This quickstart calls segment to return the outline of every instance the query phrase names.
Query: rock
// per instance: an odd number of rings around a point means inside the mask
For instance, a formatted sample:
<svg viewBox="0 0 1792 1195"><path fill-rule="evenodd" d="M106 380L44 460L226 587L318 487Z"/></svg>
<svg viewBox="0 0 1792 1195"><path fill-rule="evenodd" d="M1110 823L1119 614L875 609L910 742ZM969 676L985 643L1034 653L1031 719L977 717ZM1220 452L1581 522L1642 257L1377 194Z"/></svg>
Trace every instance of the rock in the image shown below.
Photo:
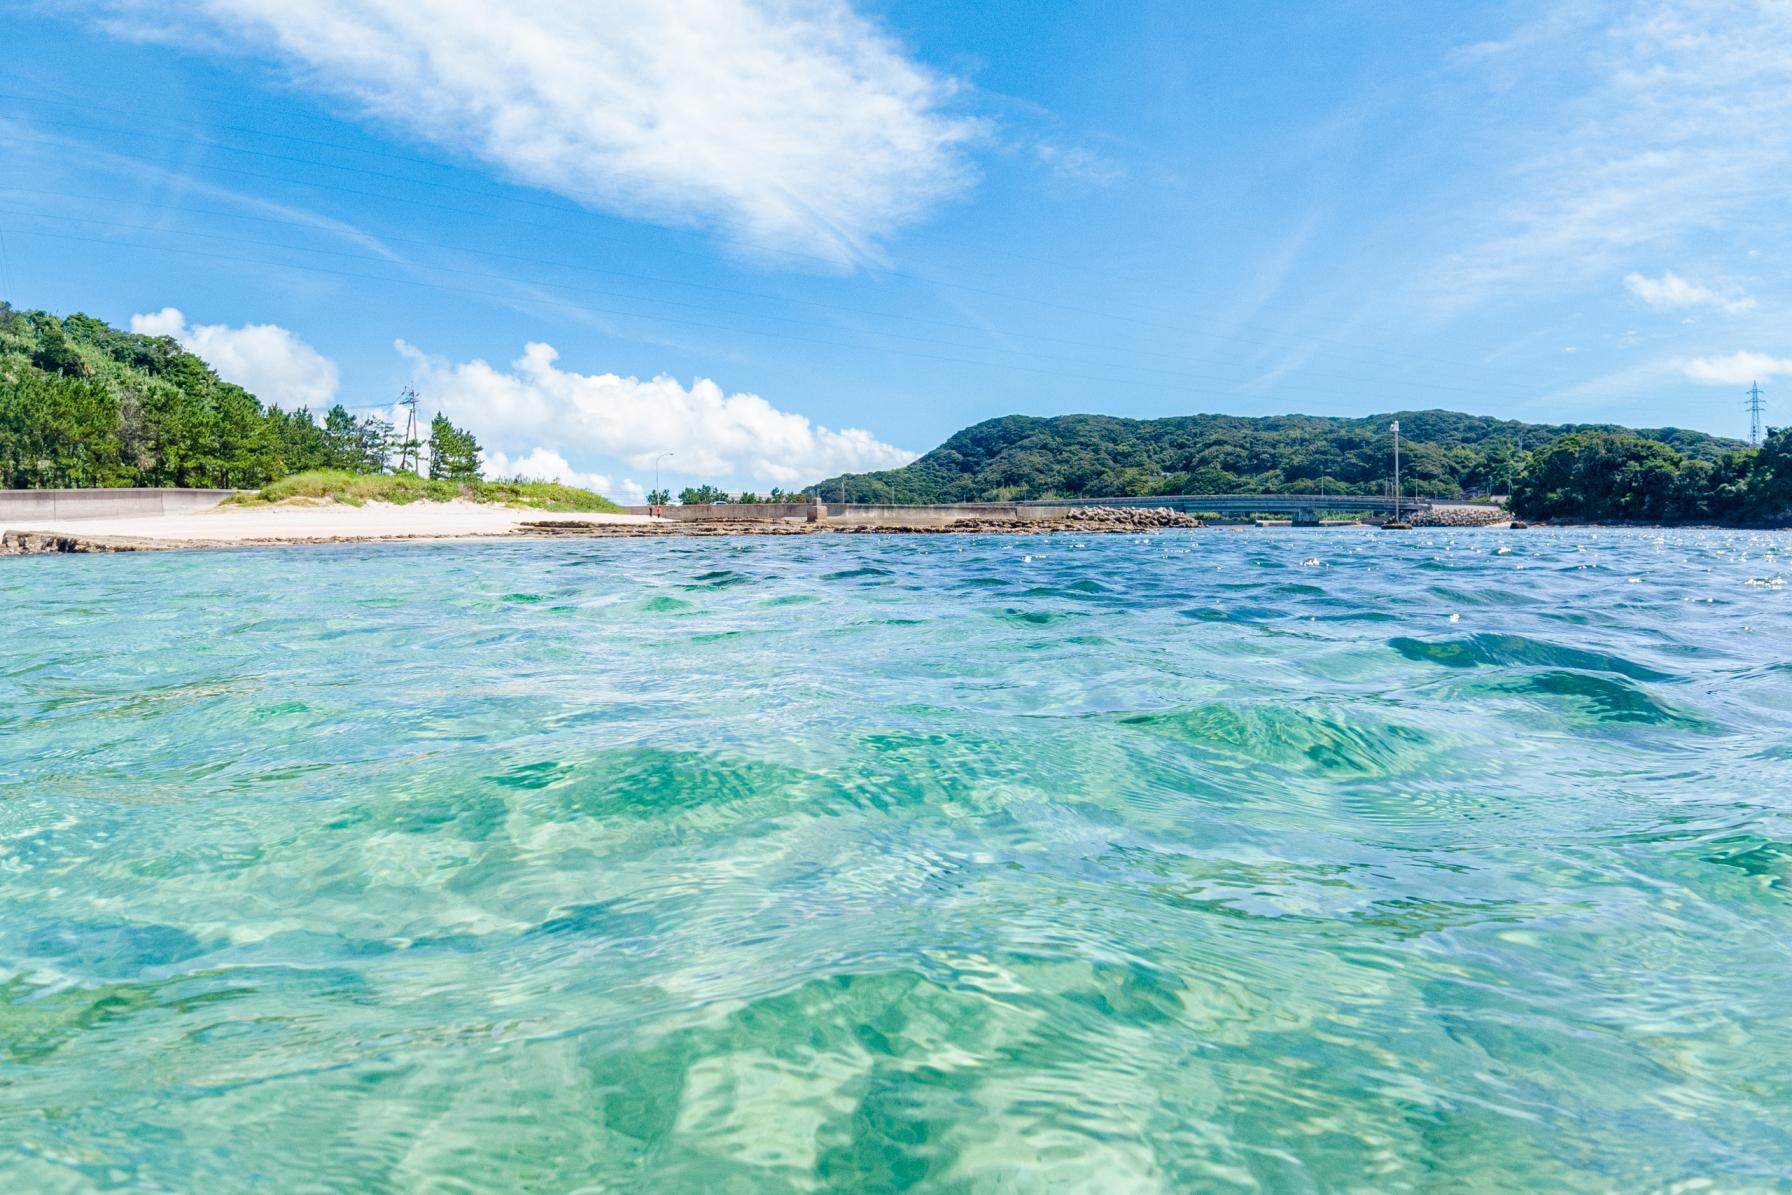
<svg viewBox="0 0 1792 1195"><path fill-rule="evenodd" d="M1070 529L1106 532L1132 532L1172 528L1197 528L1203 525L1199 519L1166 507L1153 508L1133 507L1078 507L1067 510L1058 522Z"/></svg>
<svg viewBox="0 0 1792 1195"><path fill-rule="evenodd" d="M1455 527L1464 528L1481 527L1507 523L1511 518L1510 513L1497 507L1468 505L1441 505L1430 510L1413 512L1406 517L1413 527Z"/></svg>

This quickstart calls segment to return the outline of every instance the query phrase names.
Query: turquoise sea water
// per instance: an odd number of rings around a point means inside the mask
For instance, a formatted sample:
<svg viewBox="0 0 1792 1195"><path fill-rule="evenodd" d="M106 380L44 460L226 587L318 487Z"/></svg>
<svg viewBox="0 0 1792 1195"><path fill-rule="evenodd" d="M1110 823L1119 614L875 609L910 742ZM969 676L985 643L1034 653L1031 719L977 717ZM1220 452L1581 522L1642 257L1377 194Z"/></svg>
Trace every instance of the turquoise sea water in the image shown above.
<svg viewBox="0 0 1792 1195"><path fill-rule="evenodd" d="M1267 532L1102 538L840 537L359 547L0 560L0 1189L8 1191L1311 1191L1786 1189L1792 1149L1792 628L1782 581L1792 537L1722 532Z"/></svg>

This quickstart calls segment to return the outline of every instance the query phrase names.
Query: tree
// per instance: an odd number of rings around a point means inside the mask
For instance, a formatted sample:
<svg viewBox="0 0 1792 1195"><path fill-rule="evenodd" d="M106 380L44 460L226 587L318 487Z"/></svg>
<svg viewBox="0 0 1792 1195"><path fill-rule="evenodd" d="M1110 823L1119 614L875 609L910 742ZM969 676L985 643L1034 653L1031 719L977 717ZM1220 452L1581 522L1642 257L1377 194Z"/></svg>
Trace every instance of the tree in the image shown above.
<svg viewBox="0 0 1792 1195"><path fill-rule="evenodd" d="M699 487L687 487L679 493L679 502L684 505L704 505L729 501L729 494L717 487L706 484Z"/></svg>
<svg viewBox="0 0 1792 1195"><path fill-rule="evenodd" d="M429 462L429 478L462 481L477 481L481 479L479 456L480 448L471 432L456 427L439 411L431 422Z"/></svg>
<svg viewBox="0 0 1792 1195"><path fill-rule="evenodd" d="M646 495L646 504L650 506L662 506L670 504L671 498L669 490L662 488L648 491Z"/></svg>
<svg viewBox="0 0 1792 1195"><path fill-rule="evenodd" d="M371 474L384 472L396 443L393 424L374 414L367 414L356 421L355 463L351 471Z"/></svg>
<svg viewBox="0 0 1792 1195"><path fill-rule="evenodd" d="M326 434L307 409L301 408L288 412L272 406L267 412L266 421L275 460L275 476L330 467L331 458Z"/></svg>
<svg viewBox="0 0 1792 1195"><path fill-rule="evenodd" d="M1213 415L1136 420L1094 415L998 418L966 428L911 464L884 472L838 476L807 487L825 500L921 502L1233 492L1306 492L1319 489L1331 494L1379 494L1392 472L1392 444L1386 425L1398 418L1403 428L1403 478L1420 494L1454 498L1469 490L1506 489L1518 441L1534 452L1575 431L1627 434L1665 445L1688 459L1717 463L1737 443L1680 428L1633 432L1622 428L1527 424L1445 411L1405 411L1359 419L1304 416L1242 417Z"/></svg>
<svg viewBox="0 0 1792 1195"><path fill-rule="evenodd" d="M31 356L31 363L42 372L77 378L86 378L90 372L85 361L66 338L62 323L53 316L43 315L38 322L37 346Z"/></svg>
<svg viewBox="0 0 1792 1195"><path fill-rule="evenodd" d="M12 383L0 384L0 481L9 488L60 488L128 484L131 479L122 466L116 402L104 387L84 379L42 373L27 375Z"/></svg>
<svg viewBox="0 0 1792 1195"><path fill-rule="evenodd" d="M1688 472L1686 457L1668 445L1633 435L1591 431L1566 435L1531 456L1511 495L1513 510L1525 518L1565 518L1598 521L1675 521L1697 516L1704 507L1699 482L1708 481L1708 467Z"/></svg>
<svg viewBox="0 0 1792 1195"><path fill-rule="evenodd" d="M364 458L360 427L355 418L341 403L332 406L326 413L323 427L326 461L324 467L350 471L359 471L363 468Z"/></svg>

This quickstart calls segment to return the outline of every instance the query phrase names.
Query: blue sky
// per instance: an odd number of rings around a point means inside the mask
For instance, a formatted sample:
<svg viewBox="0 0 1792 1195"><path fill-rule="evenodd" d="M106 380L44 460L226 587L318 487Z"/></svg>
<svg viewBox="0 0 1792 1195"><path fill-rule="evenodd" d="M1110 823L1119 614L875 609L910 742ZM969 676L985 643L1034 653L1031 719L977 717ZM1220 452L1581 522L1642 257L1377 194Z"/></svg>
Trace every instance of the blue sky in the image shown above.
<svg viewBox="0 0 1792 1195"><path fill-rule="evenodd" d="M543 0L503 7L455 0L111 0L71 6L14 2L0 94L0 293L19 306L79 311L176 337L270 401L376 407L408 384L481 437L495 469L563 477L634 497L661 456L664 481L796 486L834 472L897 464L971 422L1002 414L1346 413L1437 406L1540 421L1606 421L1747 434L1741 392L1758 377L1774 414L1792 392L1787 270L1792 241L1792 12L1782 0L1643 0L1639 3L967 3L821 0Z"/></svg>

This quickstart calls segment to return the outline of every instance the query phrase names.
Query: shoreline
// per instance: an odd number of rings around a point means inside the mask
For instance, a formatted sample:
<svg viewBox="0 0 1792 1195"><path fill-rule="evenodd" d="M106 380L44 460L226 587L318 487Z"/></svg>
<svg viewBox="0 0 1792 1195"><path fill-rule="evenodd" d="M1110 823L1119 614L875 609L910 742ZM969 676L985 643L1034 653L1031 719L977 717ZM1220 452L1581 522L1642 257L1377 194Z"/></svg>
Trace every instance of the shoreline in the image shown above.
<svg viewBox="0 0 1792 1195"><path fill-rule="evenodd" d="M1035 511L956 509L918 518L912 510L877 510L869 517L829 518L818 507L809 517L706 510L692 518L668 518L639 513L546 512L536 508L460 500L352 504L304 499L269 505L224 505L206 509L79 519L52 519L0 526L0 556L314 546L337 544L526 540L560 538L638 538L846 534L963 534L1056 535L1155 534L1170 530L1291 526L1285 521L1260 519L1209 523L1166 507L1065 507L1043 516ZM1479 517L1468 525L1455 513L1420 525L1418 529L1455 530L1470 525L1509 528L1509 519ZM1303 525L1312 530L1372 529L1374 523L1340 521Z"/></svg>

